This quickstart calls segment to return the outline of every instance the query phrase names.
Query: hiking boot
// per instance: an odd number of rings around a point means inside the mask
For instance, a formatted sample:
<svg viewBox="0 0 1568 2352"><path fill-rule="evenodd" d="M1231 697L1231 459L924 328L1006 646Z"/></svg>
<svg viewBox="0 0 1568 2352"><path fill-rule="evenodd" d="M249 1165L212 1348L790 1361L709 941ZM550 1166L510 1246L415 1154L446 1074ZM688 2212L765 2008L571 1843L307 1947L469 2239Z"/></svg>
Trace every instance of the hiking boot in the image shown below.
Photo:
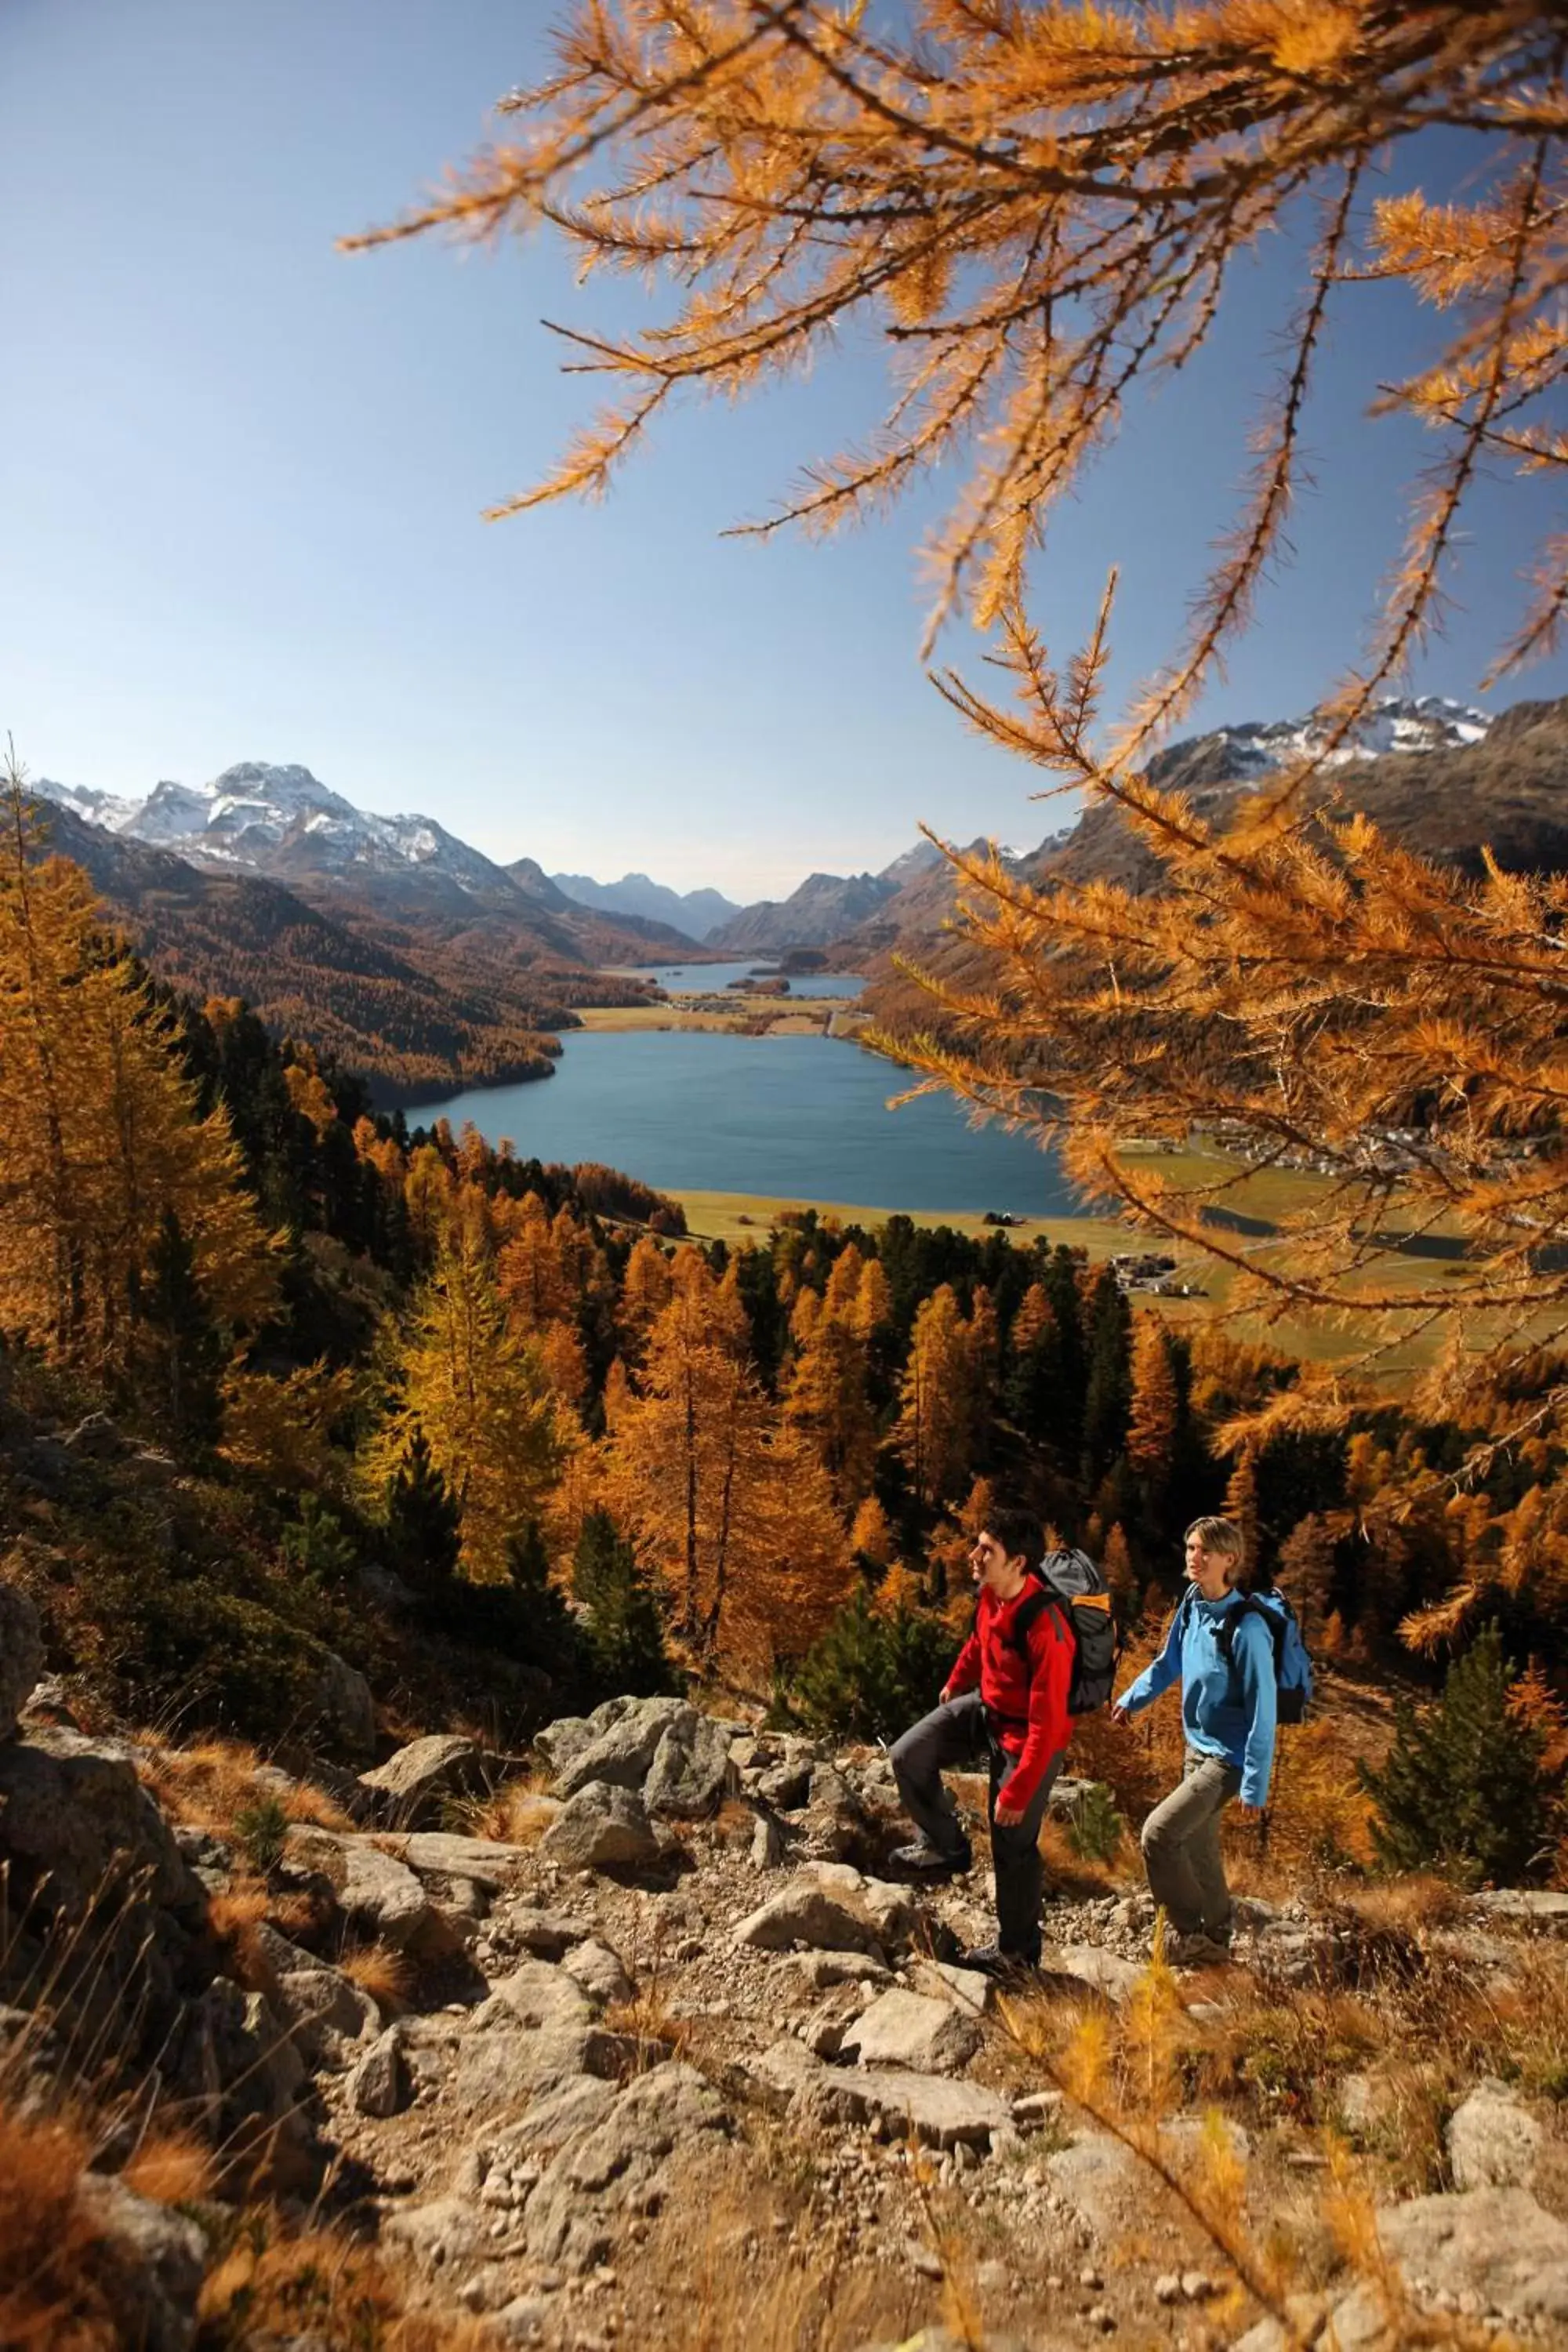
<svg viewBox="0 0 1568 2352"><path fill-rule="evenodd" d="M1173 1967L1195 1969L1223 1967L1231 1963L1230 1946L1200 1931L1173 1937L1167 1948L1167 1959Z"/></svg>
<svg viewBox="0 0 1568 2352"><path fill-rule="evenodd" d="M972 1849L966 1840L954 1853L947 1853L924 1839L894 1850L888 1858L889 1865L919 1877L930 1879L964 1874L971 1868L973 1860Z"/></svg>
<svg viewBox="0 0 1568 2352"><path fill-rule="evenodd" d="M1028 1957L1008 1952L994 1944L964 1950L957 1965L973 1970L1003 1982L1019 1982L1038 1970L1039 1956Z"/></svg>

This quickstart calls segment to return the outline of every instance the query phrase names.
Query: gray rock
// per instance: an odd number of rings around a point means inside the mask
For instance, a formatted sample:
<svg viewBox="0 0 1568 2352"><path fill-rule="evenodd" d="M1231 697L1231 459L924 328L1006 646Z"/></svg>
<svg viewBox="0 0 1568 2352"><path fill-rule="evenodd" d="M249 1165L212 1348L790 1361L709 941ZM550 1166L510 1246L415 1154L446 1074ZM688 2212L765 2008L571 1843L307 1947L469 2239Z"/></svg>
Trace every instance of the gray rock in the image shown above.
<svg viewBox="0 0 1568 2352"><path fill-rule="evenodd" d="M604 1942L591 1937L576 1944L565 1954L562 1967L596 2006L625 2002L632 1998L633 1984L618 1955Z"/></svg>
<svg viewBox="0 0 1568 2352"><path fill-rule="evenodd" d="M140 1782L128 1749L117 1742L98 1742L65 1728L46 1726L0 1748L0 1854L40 1877L48 1875L50 1900L77 1918L101 1906L113 1889L137 1888L153 1905L200 1918L205 1914L205 1893L191 1871L155 1801Z"/></svg>
<svg viewBox="0 0 1568 2352"><path fill-rule="evenodd" d="M1453 2182L1458 2190L1529 2186L1532 2180L1543 2137L1541 2126L1506 2084L1487 2077L1475 2087L1449 2118L1446 2136Z"/></svg>
<svg viewBox="0 0 1568 2352"><path fill-rule="evenodd" d="M750 1853L752 1866L761 1871L770 1871L780 1866L784 1857L784 1837L777 1822L766 1815L759 1815L754 1824Z"/></svg>
<svg viewBox="0 0 1568 2352"><path fill-rule="evenodd" d="M685 1702L668 1696L621 1703L623 1710L584 1746L577 1748L557 1775L557 1792L567 1799L595 1781L622 1789L641 1790L664 1735L674 1724L695 1725L697 1712Z"/></svg>
<svg viewBox="0 0 1568 2352"><path fill-rule="evenodd" d="M558 1717L535 1734L532 1745L535 1750L557 1773L566 1769L573 1758L589 1745L596 1735L594 1719L577 1717Z"/></svg>
<svg viewBox="0 0 1568 2352"><path fill-rule="evenodd" d="M22 1713L30 1720L81 1731L82 1726L76 1716L65 1677L56 1675L46 1675L36 1684L27 1697ZM0 1690L0 1721L4 1720L4 1693ZM0 1655L4 1655L4 1636L0 1634ZM0 1617L5 1613L5 1602L0 1600ZM0 1681L4 1680L4 1669L0 1667ZM0 1730L0 1737L8 1736Z"/></svg>
<svg viewBox="0 0 1568 2352"><path fill-rule="evenodd" d="M908 1888L863 1874L858 1870L843 1863L819 1862L810 1865L802 1874L813 1880L823 1891L865 1920L879 1944L891 1950L907 1944L918 1926L918 1911Z"/></svg>
<svg viewBox="0 0 1568 2352"><path fill-rule="evenodd" d="M387 2118L401 2111L411 2096L411 2084L404 2053L402 2030L396 2022L386 2030L356 2065L347 2083L348 2103L356 2113L377 2118Z"/></svg>
<svg viewBox="0 0 1568 2352"><path fill-rule="evenodd" d="M470 2032L460 2042L452 2091L458 2107L470 2114L520 2110L587 2074L610 2079L637 2062L638 2046L635 2040L584 2027L535 2031L497 2024L485 2032Z"/></svg>
<svg viewBox="0 0 1568 2352"><path fill-rule="evenodd" d="M438 1823L444 1799L477 1793L484 1789L486 1777L483 1753L473 1740L457 1736L434 1734L406 1744L382 1764L359 1775L363 1785L388 1801L396 1822L423 1829Z"/></svg>
<svg viewBox="0 0 1568 2352"><path fill-rule="evenodd" d="M1494 1916L1515 1921L1524 1926L1559 1934L1568 1934L1568 1892L1557 1890L1523 1889L1489 1889L1475 1896L1475 1902Z"/></svg>
<svg viewBox="0 0 1568 2352"><path fill-rule="evenodd" d="M860 1951L825 1951L812 1950L793 1955L793 1964L806 1987L817 1992L846 1984L879 1988L889 1983L892 1973L883 1960Z"/></svg>
<svg viewBox="0 0 1568 2352"><path fill-rule="evenodd" d="M1423 2281L1430 2289L1479 2293L1485 2304L1514 2316L1568 2321L1568 2225L1545 2210L1527 2189L1516 2187L1477 2189L1467 2194L1429 2196L1384 2209L1377 2215L1379 2235L1385 2251L1399 2263L1407 2282Z"/></svg>
<svg viewBox="0 0 1568 2352"><path fill-rule="evenodd" d="M314 1688L304 1696L300 1727L302 1731L314 1727L345 1755L374 1755L376 1737L373 1697L366 1677L329 1649L322 1652Z"/></svg>
<svg viewBox="0 0 1568 2352"><path fill-rule="evenodd" d="M493 2160L510 2160L520 2155L550 2157L571 2140L605 2122L616 2104L618 2090L608 2080L583 2075L535 2102L522 2119L488 2145Z"/></svg>
<svg viewBox="0 0 1568 2352"><path fill-rule="evenodd" d="M976 2053L984 2037L973 2015L963 2013L947 2002L896 1988L879 1996L843 2036L841 2052L862 2065L888 2067L921 2073L957 2072Z"/></svg>
<svg viewBox="0 0 1568 2352"><path fill-rule="evenodd" d="M1005 2133L1010 2126L1006 2103L997 2092L975 2084L908 2072L818 2067L815 2080L803 2086L791 2105L795 2116L879 2125L884 2129L941 2149L961 2147L988 2147L993 2133Z"/></svg>
<svg viewBox="0 0 1568 2352"><path fill-rule="evenodd" d="M669 1722L659 1740L643 1788L644 1803L651 1816L674 1819L699 1819L712 1814L732 1783L728 1754L735 1727L709 1717L690 1713Z"/></svg>
<svg viewBox="0 0 1568 2352"><path fill-rule="evenodd" d="M1046 2158L1045 2168L1051 2186L1088 2228L1110 2240L1126 2228L1135 2213L1141 2220L1147 2207L1148 2185L1146 2174L1132 2153L1109 2133L1090 2132Z"/></svg>
<svg viewBox="0 0 1568 2352"><path fill-rule="evenodd" d="M1327 2343L1342 2348L1342 2352L1363 2352L1363 2347L1387 2345L1387 2316L1381 2298L1372 2287L1361 2286L1333 2303L1322 2296L1301 2293L1286 2296L1286 2307L1297 2335L1291 2339L1274 2318L1262 2319L1236 2342L1232 2352L1285 2352L1289 2343Z"/></svg>
<svg viewBox="0 0 1568 2352"><path fill-rule="evenodd" d="M480 2219L463 2197L454 2195L416 2206L395 2209L381 2223L381 2236L406 2248L416 2260L431 2268L450 2268L473 2253L479 2241Z"/></svg>
<svg viewBox="0 0 1568 2352"><path fill-rule="evenodd" d="M1396 2088L1389 2075L1372 2069L1363 2069L1343 2078L1339 2086L1337 2100L1340 2120L1346 2130L1363 2139L1393 2116L1396 2109Z"/></svg>
<svg viewBox="0 0 1568 2352"><path fill-rule="evenodd" d="M411 1833L404 1848L404 1862L423 1880L468 1880L493 1894L508 1886L529 1856L528 1848L474 1837L434 1832Z"/></svg>
<svg viewBox="0 0 1568 2352"><path fill-rule="evenodd" d="M1044 1978L1068 1979L1103 1995L1105 1999L1118 2005L1126 2000L1143 1973L1138 1965L1092 1944L1047 1946L1042 1953L1041 1971ZM1058 1990L1071 1989L1064 1984L1052 1988Z"/></svg>
<svg viewBox="0 0 1568 2352"><path fill-rule="evenodd" d="M510 2012L510 2018L531 2031L583 2028L591 2022L592 2004L584 1989L565 1969L538 1959L529 1959L494 1987L490 2001L484 2004L487 2013L494 2014L492 2004Z"/></svg>
<svg viewBox="0 0 1568 2352"><path fill-rule="evenodd" d="M748 1783L764 1802L780 1811L791 1812L806 1804L811 1790L812 1767L806 1760L776 1764L751 1773Z"/></svg>
<svg viewBox="0 0 1568 2352"><path fill-rule="evenodd" d="M346 1874L338 1898L344 1916L358 1931L406 1951L435 1924L431 1904L418 1878L404 1864L365 1838L345 1837L341 1842Z"/></svg>
<svg viewBox="0 0 1568 2352"><path fill-rule="evenodd" d="M0 1740L11 1737L19 1716L40 1676L44 1663L44 1649L38 1615L31 1599L14 1584L0 1581Z"/></svg>
<svg viewBox="0 0 1568 2352"><path fill-rule="evenodd" d="M874 1930L864 1917L827 1894L812 1879L797 1879L742 1921L732 1933L735 1946L781 1953L801 1944L819 1949L868 1952L879 1960L882 1957Z"/></svg>
<svg viewBox="0 0 1568 2352"><path fill-rule="evenodd" d="M506 1930L523 1949L546 1959L556 1960L574 1944L585 1938L591 1931L584 1924L562 1915L519 1905L508 1910L505 1920Z"/></svg>
<svg viewBox="0 0 1568 2352"><path fill-rule="evenodd" d="M541 1852L569 1868L644 1868L658 1859L660 1849L640 1798L632 1788L592 1780L577 1788L541 1841Z"/></svg>
<svg viewBox="0 0 1568 2352"><path fill-rule="evenodd" d="M947 1963L931 1961L924 1963L918 1971L917 1983L937 1999L947 2000L966 2014L978 2017L994 2008L996 1990L995 1981L980 1970Z"/></svg>
<svg viewBox="0 0 1568 2352"><path fill-rule="evenodd" d="M346 2048L377 2031L380 2016L374 2001L341 1971L313 1955L301 1951L263 1921L254 1929L255 1948L268 1973L269 2001L300 2052L312 2065L340 2063Z"/></svg>
<svg viewBox="0 0 1568 2352"><path fill-rule="evenodd" d="M666 2161L676 2147L689 2147L697 2134L728 2129L729 2119L721 2102L700 2074L685 2064L672 2064L629 2083L602 2123L568 2141L552 2160L529 2202L525 2227L529 2252L536 2262L556 2263L578 2274L610 2257L620 2223L637 2215L657 2212L664 2200Z"/></svg>
<svg viewBox="0 0 1568 2352"><path fill-rule="evenodd" d="M835 1862L851 1862L858 1856L869 1859L878 1843L871 1819L845 1778L831 1766L820 1763L812 1773L810 1799L798 1824L805 1854Z"/></svg>
<svg viewBox="0 0 1568 2352"><path fill-rule="evenodd" d="M195 2335L198 2299L206 2267L207 2240L195 2220L136 2193L118 2179L87 2172L78 2184L78 2201L105 2232L110 2245L116 2315L125 2339L151 2352L186 2352Z"/></svg>

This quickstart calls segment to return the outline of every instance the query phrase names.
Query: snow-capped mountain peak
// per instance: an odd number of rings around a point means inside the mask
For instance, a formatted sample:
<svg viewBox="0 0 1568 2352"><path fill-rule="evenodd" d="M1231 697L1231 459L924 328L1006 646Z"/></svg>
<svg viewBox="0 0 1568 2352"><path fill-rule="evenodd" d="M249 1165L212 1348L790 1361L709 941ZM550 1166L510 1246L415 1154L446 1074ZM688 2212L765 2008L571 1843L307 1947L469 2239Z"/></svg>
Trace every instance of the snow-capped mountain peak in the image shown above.
<svg viewBox="0 0 1568 2352"><path fill-rule="evenodd" d="M1350 740L1329 755L1335 764L1394 753L1415 754L1458 748L1482 740L1492 724L1489 713L1439 695L1415 697L1386 696L1376 700ZM1321 750L1331 730L1325 716L1315 711L1303 719L1268 722L1248 722L1216 730L1239 766L1253 766L1261 772Z"/></svg>
<svg viewBox="0 0 1568 2352"><path fill-rule="evenodd" d="M165 780L140 801L42 781L36 789L93 824L205 864L243 867L281 878L361 879L416 871L433 876L466 894L507 894L510 887L501 870L425 814L384 816L358 809L301 765L245 761L198 788Z"/></svg>

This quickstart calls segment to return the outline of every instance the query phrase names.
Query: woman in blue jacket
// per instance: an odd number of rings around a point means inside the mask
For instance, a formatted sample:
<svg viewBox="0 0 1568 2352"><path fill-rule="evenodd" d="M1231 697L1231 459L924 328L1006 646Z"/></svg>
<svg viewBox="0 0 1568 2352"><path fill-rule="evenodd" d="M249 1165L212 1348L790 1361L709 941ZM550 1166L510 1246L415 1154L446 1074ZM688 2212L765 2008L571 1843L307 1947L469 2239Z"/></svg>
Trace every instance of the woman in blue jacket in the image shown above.
<svg viewBox="0 0 1568 2352"><path fill-rule="evenodd" d="M1237 1795L1245 1810L1260 1810L1266 1803L1275 1744L1277 1685L1272 1639L1262 1617L1237 1605L1245 1539L1232 1522L1210 1516L1193 1522L1185 1536L1185 1571L1190 1589L1175 1612L1162 1651L1114 1705L1113 1720L1124 1723L1180 1677L1186 1755L1183 1781L1148 1817L1141 1837L1149 1886L1175 1936L1169 1956L1182 1965L1218 1964L1228 1958L1234 1913L1220 1847L1220 1815Z"/></svg>

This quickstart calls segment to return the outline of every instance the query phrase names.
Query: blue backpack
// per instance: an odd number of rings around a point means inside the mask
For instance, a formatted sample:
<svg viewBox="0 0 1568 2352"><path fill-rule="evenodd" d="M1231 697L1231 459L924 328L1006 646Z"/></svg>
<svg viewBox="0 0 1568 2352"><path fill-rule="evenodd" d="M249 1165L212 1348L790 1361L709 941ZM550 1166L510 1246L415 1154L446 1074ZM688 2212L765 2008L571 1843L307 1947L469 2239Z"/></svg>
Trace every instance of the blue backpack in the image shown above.
<svg viewBox="0 0 1568 2352"><path fill-rule="evenodd" d="M1270 1635L1277 1688L1277 1722L1282 1726L1300 1725L1304 1719L1314 1695L1313 1669L1296 1616L1289 1599L1277 1588L1239 1594L1235 1606L1219 1620L1215 1641L1231 1675L1231 1703L1241 1706L1240 1674L1232 1655L1236 1628L1245 1615L1254 1614L1262 1619ZM1183 1607L1190 1610L1194 1588L1190 1588Z"/></svg>

